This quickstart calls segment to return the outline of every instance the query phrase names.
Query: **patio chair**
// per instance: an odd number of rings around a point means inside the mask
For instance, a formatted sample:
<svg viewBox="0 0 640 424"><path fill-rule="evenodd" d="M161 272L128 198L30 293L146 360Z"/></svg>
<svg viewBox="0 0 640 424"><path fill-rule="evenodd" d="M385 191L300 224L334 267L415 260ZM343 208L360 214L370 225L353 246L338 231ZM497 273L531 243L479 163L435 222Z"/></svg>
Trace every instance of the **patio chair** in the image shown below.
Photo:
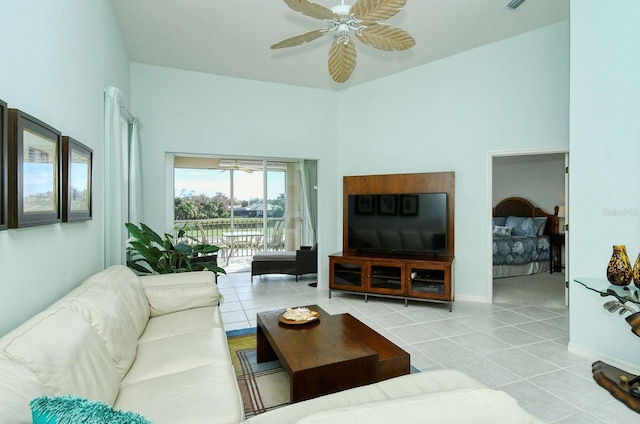
<svg viewBox="0 0 640 424"><path fill-rule="evenodd" d="M300 275L312 273L317 273L317 242L313 247L309 246L301 246L301 248L295 251L265 252L258 253L253 256L251 266L251 282L255 275L276 274L282 274L295 275L297 282Z"/></svg>
<svg viewBox="0 0 640 424"><path fill-rule="evenodd" d="M273 233L267 237L267 250L271 250L278 251L282 249L284 243L283 237L284 225L284 221L279 220L275 222L274 226Z"/></svg>
<svg viewBox="0 0 640 424"><path fill-rule="evenodd" d="M202 224L198 222L196 225L201 235L201 243L211 244L219 247L221 249L217 252L221 258L227 257L227 265L228 263L228 253L229 255L228 249L229 247L221 236L214 236L208 237L207 233Z"/></svg>

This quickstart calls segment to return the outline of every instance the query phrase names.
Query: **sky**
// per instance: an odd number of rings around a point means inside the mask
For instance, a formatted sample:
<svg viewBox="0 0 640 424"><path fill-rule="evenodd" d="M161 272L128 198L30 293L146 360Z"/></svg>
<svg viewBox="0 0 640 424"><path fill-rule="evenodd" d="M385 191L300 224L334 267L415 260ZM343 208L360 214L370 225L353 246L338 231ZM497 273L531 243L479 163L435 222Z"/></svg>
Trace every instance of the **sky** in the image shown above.
<svg viewBox="0 0 640 424"><path fill-rule="evenodd" d="M210 197L214 196L218 192L225 193L228 197L230 193L229 171L201 169L191 169L175 168L175 174L174 193L178 197L183 189L196 195L203 194ZM263 172L257 172L249 173L241 171L234 171L234 195L236 199L243 200L247 200L251 198L262 198L263 184ZM280 193L285 193L285 172L268 172L268 199L276 198Z"/></svg>

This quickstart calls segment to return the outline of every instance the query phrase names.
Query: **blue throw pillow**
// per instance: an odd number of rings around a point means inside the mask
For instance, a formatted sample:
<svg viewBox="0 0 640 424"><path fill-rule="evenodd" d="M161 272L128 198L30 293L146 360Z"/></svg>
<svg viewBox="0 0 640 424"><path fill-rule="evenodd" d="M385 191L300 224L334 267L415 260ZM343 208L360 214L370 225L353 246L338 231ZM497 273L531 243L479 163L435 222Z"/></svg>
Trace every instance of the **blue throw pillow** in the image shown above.
<svg viewBox="0 0 640 424"><path fill-rule="evenodd" d="M499 226L495 225L493 231L493 235L496 236L511 236L512 231L512 227L506 226Z"/></svg>
<svg viewBox="0 0 640 424"><path fill-rule="evenodd" d="M505 226L513 226L512 235L517 236L536 236L538 232L542 225L546 223L546 218L519 217L511 216L507 218Z"/></svg>
<svg viewBox="0 0 640 424"><path fill-rule="evenodd" d="M492 223L494 227L497 226L504 226L506 222L507 218L508 217L492 217Z"/></svg>
<svg viewBox="0 0 640 424"><path fill-rule="evenodd" d="M153 424L149 420L139 415L132 412L116 411L109 405L101 401L91 401L74 396L65 396L55 397L41 396L31 401L30 405L32 412L32 420L33 424L103 424L107 423L112 424Z"/></svg>

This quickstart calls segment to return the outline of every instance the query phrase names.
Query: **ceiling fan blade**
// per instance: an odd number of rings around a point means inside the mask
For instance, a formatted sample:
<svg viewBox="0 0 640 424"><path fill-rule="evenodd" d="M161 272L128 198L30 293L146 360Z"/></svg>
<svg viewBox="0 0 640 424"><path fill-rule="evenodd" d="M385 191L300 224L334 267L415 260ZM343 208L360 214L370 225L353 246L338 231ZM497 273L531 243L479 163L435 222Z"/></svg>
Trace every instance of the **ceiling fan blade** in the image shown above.
<svg viewBox="0 0 640 424"><path fill-rule="evenodd" d="M354 14L357 19L367 22L369 22L385 20L397 14L406 4L407 0L357 0L351 7L350 14Z"/></svg>
<svg viewBox="0 0 640 424"><path fill-rule="evenodd" d="M341 83L345 82L348 80L356 66L356 58L357 54L355 49L355 45L352 39L347 36L338 36L333 42L330 48L328 65L330 74L334 81Z"/></svg>
<svg viewBox="0 0 640 424"><path fill-rule="evenodd" d="M323 36L328 30L322 29L317 29L311 31L288 38L277 43L271 46L271 49L277 49L296 46L304 43L312 41Z"/></svg>
<svg viewBox="0 0 640 424"><path fill-rule="evenodd" d="M317 19L326 20L339 19L339 16L335 14L328 8L319 4L315 3L308 0L284 0L285 3L292 9L303 14Z"/></svg>
<svg viewBox="0 0 640 424"><path fill-rule="evenodd" d="M415 39L405 31L401 29L384 24L370 23L366 23L367 28L363 30L360 34L356 30L356 35L360 41L378 49L388 51L409 49L415 45Z"/></svg>

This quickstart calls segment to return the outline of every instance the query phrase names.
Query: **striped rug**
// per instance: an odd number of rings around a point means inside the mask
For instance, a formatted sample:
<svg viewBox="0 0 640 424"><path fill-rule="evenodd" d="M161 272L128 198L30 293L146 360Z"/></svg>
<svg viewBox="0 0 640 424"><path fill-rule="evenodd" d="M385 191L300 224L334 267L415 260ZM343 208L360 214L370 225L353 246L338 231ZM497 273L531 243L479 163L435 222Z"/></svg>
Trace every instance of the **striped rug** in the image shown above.
<svg viewBox="0 0 640 424"><path fill-rule="evenodd" d="M278 360L259 364L256 361L256 343L255 328L246 329L227 332L229 348L238 383L243 400L246 418L255 415L280 407L289 403L290 395L289 377Z"/></svg>

